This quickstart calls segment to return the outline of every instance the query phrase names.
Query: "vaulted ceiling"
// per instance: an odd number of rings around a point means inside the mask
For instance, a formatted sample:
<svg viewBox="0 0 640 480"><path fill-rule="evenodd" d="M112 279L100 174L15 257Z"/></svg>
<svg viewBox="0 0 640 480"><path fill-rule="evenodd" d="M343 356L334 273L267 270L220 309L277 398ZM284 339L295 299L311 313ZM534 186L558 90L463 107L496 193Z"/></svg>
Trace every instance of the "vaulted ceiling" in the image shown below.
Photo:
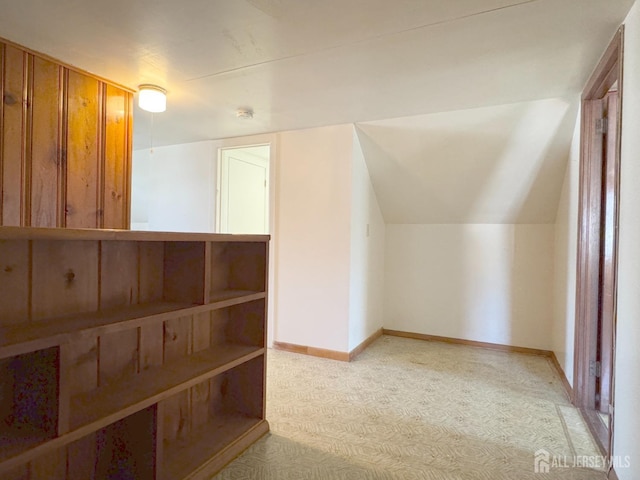
<svg viewBox="0 0 640 480"><path fill-rule="evenodd" d="M556 98L378 121L358 124L357 133L383 215L387 223L441 224L446 223L554 223L563 181L569 145L575 126L577 111L577 99Z"/></svg>
<svg viewBox="0 0 640 480"><path fill-rule="evenodd" d="M578 96L595 64L631 6L634 0L184 0L19 0L1 0L0 36L135 89L141 83L155 83L168 89L168 110L153 116L135 107L134 148L182 143L344 123L356 123L376 191L387 221L416 223L431 222L491 221L552 222L574 124ZM498 182L508 190L521 186L520 196L489 194ZM238 107L250 107L256 113L251 121L235 118Z"/></svg>

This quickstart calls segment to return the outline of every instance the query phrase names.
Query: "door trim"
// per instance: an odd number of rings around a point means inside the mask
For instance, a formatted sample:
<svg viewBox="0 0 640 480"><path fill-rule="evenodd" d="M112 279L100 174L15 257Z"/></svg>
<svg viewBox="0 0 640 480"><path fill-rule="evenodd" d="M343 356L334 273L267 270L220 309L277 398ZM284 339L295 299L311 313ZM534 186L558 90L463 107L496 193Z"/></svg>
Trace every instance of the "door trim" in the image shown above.
<svg viewBox="0 0 640 480"><path fill-rule="evenodd" d="M614 423L613 412L610 412L610 427L606 433L598 424L599 419L587 412L595 399L589 398L591 377L590 372L591 349L597 340L594 336L593 319L597 322L599 307L598 289L593 287L598 282L600 255L600 237L601 173L598 175L598 166L594 164L594 145L597 141L588 123L594 119L595 100L602 99L617 82L618 98L617 121L618 126L614 161L619 173L620 159L620 139L621 135L624 25L617 32L591 76L582 94L580 168L578 220L577 272L576 287L576 314L575 331L573 404L582 410L586 420L600 447L606 455L611 455ZM614 281L613 290L614 294L611 382L611 404L614 404L614 381L616 312L617 272L613 275ZM616 226L619 201L619 174L613 194L616 214ZM617 234L613 250L617 252Z"/></svg>
<svg viewBox="0 0 640 480"><path fill-rule="evenodd" d="M222 201L223 183L224 177L223 173L224 153L229 151L250 149L256 147L266 147L270 149L269 158L266 163L267 182L265 219L267 231L271 232L272 228L272 217L271 219L272 203L271 187L272 179L271 173L272 167L272 147L271 143L252 143L252 144L233 146L226 146L218 148L216 170L216 189L215 212L215 229L216 233L222 232L223 222L222 206L224 202Z"/></svg>

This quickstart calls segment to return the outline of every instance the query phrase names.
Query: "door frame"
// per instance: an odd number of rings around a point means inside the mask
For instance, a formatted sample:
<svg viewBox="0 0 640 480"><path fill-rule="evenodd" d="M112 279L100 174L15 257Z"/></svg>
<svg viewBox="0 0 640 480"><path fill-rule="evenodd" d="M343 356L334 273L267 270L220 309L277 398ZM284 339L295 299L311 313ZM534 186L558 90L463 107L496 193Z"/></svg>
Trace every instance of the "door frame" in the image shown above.
<svg viewBox="0 0 640 480"><path fill-rule="evenodd" d="M266 204L265 219L268 231L271 231L272 227L271 222L271 183L271 143L265 143L263 144L258 144L224 147L218 147L216 179L216 217L215 222L216 228L216 232L220 234L222 227L222 216L223 164L224 151L239 150L244 150L256 147L266 147L269 151L269 157L266 162L266 170L267 182L265 196L266 194Z"/></svg>
<svg viewBox="0 0 640 480"><path fill-rule="evenodd" d="M619 202L619 183L623 82L623 56L624 26L620 26L590 78L582 94L579 197L576 296L573 403L580 409L599 446L606 455L611 455L614 423L614 410L610 411L609 429L605 428L594 410L590 406L595 400L589 396L594 387L595 378L590 373L590 364L595 354L593 347L597 342L597 325L600 306L599 289L600 259L600 225L602 164L601 153L596 152L598 148L598 140L589 124L595 121L597 112L593 100L602 99L617 82L618 99L616 144L614 160L618 173L613 192L616 232L618 223ZM614 265L613 286L613 320L611 344L611 364L610 378L612 407L614 403L614 389L617 271ZM617 257L618 238L616 233L614 244L614 258Z"/></svg>

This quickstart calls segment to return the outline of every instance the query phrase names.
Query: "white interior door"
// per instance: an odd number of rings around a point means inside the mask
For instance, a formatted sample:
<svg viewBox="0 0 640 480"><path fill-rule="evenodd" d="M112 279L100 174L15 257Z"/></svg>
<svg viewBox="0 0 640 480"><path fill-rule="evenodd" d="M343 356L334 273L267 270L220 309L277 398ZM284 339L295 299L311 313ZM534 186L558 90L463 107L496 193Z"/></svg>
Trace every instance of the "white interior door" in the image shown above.
<svg viewBox="0 0 640 480"><path fill-rule="evenodd" d="M221 150L221 164L219 182L220 199L219 220L219 233L254 234L263 234L269 232L268 197L269 163L268 158L269 146L264 146L226 149Z"/></svg>

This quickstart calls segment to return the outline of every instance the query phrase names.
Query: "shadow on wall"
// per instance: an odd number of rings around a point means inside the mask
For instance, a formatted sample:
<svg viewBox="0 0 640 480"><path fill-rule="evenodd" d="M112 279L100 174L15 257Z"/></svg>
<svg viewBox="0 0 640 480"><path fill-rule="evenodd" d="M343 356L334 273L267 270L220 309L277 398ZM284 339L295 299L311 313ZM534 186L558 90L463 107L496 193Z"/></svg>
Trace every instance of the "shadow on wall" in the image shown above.
<svg viewBox="0 0 640 480"><path fill-rule="evenodd" d="M397 125L360 126L358 131L380 205L387 222L385 262L385 328L478 341L552 350L554 224L576 115L573 104L556 99L472 111L467 119L459 112L440 114L448 118L416 119L417 126L411 126L408 119L385 122Z"/></svg>
<svg viewBox="0 0 640 480"><path fill-rule="evenodd" d="M357 131L378 200L387 223L445 224L452 223L554 223L575 121L577 98L572 103L562 98L411 117L358 124Z"/></svg>

